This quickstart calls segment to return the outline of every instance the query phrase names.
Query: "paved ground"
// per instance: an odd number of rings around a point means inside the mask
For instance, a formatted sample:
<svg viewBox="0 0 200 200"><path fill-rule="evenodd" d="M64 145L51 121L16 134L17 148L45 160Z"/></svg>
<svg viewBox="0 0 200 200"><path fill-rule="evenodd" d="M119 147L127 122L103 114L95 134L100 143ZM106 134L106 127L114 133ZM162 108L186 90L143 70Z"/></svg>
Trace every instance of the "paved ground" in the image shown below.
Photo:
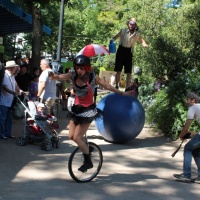
<svg viewBox="0 0 200 200"><path fill-rule="evenodd" d="M182 149L173 159L171 155L179 144L179 142L172 142L163 136L153 132L148 128L144 128L138 137L132 141L126 144L112 144L104 141L97 131L93 123L88 131L89 139L100 146L103 152L104 160L103 166L101 171L97 178L91 182L82 184L74 182L69 175L67 166L69 156L75 147L73 142L68 140L67 136L68 132L66 128L67 121L64 112L62 112L60 122L60 133L61 147L48 152L41 150L39 145L35 144L29 144L25 146L17 146L14 139L0 140L0 200L25 200L29 199L40 200L73 200L77 199L86 200L101 200L105 199L112 200L116 199L121 200L137 199L142 200L153 200L157 199L164 200L177 200L186 199L195 200L199 199L200 191L200 185L192 183L188 184L175 181L172 175L175 173L180 173L182 168ZM14 136L20 136L23 132L23 125L22 120L15 120L13 130ZM193 171L196 172L195 166Z"/></svg>

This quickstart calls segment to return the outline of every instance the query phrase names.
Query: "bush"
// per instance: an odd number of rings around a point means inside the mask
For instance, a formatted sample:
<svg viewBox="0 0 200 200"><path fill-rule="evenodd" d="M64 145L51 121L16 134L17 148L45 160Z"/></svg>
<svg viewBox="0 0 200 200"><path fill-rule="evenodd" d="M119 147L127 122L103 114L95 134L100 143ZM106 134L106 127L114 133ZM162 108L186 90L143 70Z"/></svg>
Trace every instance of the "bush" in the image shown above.
<svg viewBox="0 0 200 200"><path fill-rule="evenodd" d="M166 134L174 138L177 138L186 120L186 116L188 108L186 106L186 96L189 91L192 91L200 95L199 72L196 70L192 70L190 71L185 71L185 73L179 74L175 77L175 79L168 83L168 85L155 94L151 95L147 100L143 102L146 112L146 122L153 125L157 128L161 130ZM198 131L199 127L197 123L193 123L191 127L191 131Z"/></svg>

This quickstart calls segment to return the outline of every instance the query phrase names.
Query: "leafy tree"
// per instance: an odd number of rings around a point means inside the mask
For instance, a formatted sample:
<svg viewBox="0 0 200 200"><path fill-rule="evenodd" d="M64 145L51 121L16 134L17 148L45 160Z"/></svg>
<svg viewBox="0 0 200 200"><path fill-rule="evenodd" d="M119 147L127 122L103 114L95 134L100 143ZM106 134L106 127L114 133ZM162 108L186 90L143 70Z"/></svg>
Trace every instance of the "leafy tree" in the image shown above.
<svg viewBox="0 0 200 200"><path fill-rule="evenodd" d="M50 0L35 0L31 1L27 0L15 0L14 2L19 5L20 5L32 14L33 27L32 36L32 45L31 43L32 49L32 61L33 61L31 66L34 67L38 67L40 62L41 56L41 48L42 44L43 28L43 24L42 9L45 9L45 6L49 4L52 1Z"/></svg>

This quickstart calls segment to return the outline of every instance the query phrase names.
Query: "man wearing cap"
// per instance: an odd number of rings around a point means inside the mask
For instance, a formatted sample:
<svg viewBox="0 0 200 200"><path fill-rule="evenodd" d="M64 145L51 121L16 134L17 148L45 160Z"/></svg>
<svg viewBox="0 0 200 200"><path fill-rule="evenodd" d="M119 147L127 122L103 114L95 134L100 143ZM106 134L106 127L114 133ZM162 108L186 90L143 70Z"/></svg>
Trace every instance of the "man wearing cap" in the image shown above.
<svg viewBox="0 0 200 200"><path fill-rule="evenodd" d="M45 105L47 114L51 115L51 110L55 102L56 96L56 81L54 80L50 80L49 77L49 72L52 72L52 70L50 67L49 61L46 59L42 59L40 63L40 65L42 72L39 78L38 91L37 97L40 98L40 102L44 103Z"/></svg>
<svg viewBox="0 0 200 200"><path fill-rule="evenodd" d="M115 80L116 82L116 88L118 88L119 80L120 82L120 77L123 66L124 66L124 73L128 74L127 75L126 83L126 87L128 87L130 83L131 79L132 67L132 60L133 48L136 42L139 41L142 45L144 47L148 47L144 39L143 39L138 31L138 27L135 18L131 18L127 23L128 28L122 29L120 30L118 34L113 37L113 40L117 40L115 39L120 38L119 45L116 55L115 66L114 71L118 72L116 74Z"/></svg>
<svg viewBox="0 0 200 200"><path fill-rule="evenodd" d="M12 127L12 116L11 107L14 97L15 96L19 94L17 93L21 91L20 90L15 80L14 74L16 70L16 66L17 68L18 66L13 59L10 61L6 62L4 78L3 78L1 95L0 96L0 138L3 139L11 138L13 137L11 133Z"/></svg>

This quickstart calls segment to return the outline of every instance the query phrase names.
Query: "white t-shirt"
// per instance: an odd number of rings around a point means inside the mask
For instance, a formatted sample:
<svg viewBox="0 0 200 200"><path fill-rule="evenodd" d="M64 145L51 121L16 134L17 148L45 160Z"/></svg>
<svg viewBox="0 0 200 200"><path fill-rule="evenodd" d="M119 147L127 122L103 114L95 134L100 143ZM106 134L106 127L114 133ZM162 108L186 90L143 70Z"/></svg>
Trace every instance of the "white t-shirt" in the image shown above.
<svg viewBox="0 0 200 200"><path fill-rule="evenodd" d="M16 83L15 78L14 76L10 74L10 72L6 70L5 73L4 78L2 84L2 85L7 87L9 89L13 91L15 91L15 89ZM6 106L7 107L11 107L14 96L13 94L9 93L2 89L0 97L0 105Z"/></svg>
<svg viewBox="0 0 200 200"><path fill-rule="evenodd" d="M51 98L54 99L56 98L56 81L54 80L50 80L49 77L49 71L53 71L51 69L48 69L44 70L41 74L39 78L39 82L38 87L39 89L41 82L46 82L46 85L44 90L40 96L40 98L45 99Z"/></svg>
<svg viewBox="0 0 200 200"><path fill-rule="evenodd" d="M190 107L189 108L187 115L187 119L195 119L200 126L200 104L198 104L200 103L196 104ZM199 133L200 135L200 132Z"/></svg>

